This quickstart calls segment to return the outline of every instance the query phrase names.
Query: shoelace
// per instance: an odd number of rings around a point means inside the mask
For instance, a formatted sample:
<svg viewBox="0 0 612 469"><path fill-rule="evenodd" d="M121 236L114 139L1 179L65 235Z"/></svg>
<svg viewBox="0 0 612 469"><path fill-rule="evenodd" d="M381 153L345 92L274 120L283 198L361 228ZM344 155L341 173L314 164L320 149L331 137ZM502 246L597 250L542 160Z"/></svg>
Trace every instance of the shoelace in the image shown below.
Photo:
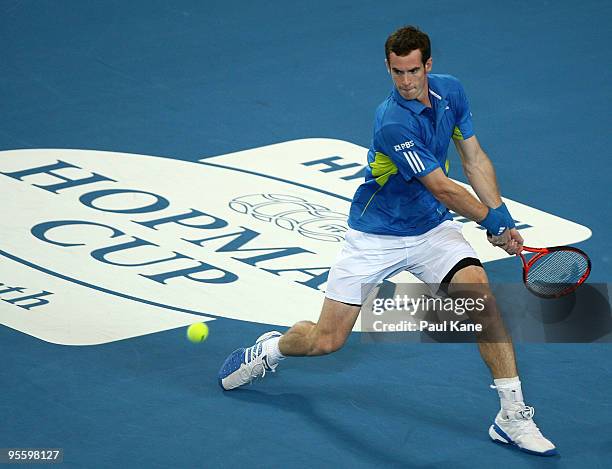
<svg viewBox="0 0 612 469"><path fill-rule="evenodd" d="M247 380L249 384L255 379L264 378L267 371L275 372L277 365L272 366L267 363L266 355L253 356L257 351L258 346L260 353L262 351L260 343L258 343L245 351L245 357L250 355L252 358L246 364L250 364L255 361L250 371L248 367L242 368L241 373L243 379Z"/></svg>
<svg viewBox="0 0 612 469"><path fill-rule="evenodd" d="M535 409L530 406L525 406L519 409L511 411L507 411L507 420L511 420L520 430L522 435L531 434L542 436L541 432L533 420L533 416L535 415Z"/></svg>
<svg viewBox="0 0 612 469"><path fill-rule="evenodd" d="M507 417L503 420L511 420L515 426L519 428L522 434L534 434L540 436L542 436L541 432L533 420L535 413L534 407L528 406L523 404L522 407L519 407L513 410L506 411ZM498 386L493 384L489 386L492 389L498 389Z"/></svg>

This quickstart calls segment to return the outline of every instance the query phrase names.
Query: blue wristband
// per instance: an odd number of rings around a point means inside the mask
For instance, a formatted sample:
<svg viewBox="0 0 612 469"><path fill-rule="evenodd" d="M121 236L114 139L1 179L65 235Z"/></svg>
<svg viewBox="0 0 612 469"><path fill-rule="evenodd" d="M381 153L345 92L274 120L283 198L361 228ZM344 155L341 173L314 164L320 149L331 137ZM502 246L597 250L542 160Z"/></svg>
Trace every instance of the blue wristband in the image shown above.
<svg viewBox="0 0 612 469"><path fill-rule="evenodd" d="M501 235L508 227L506 219L507 217L501 212L495 209L489 208L487 215L479 224L487 230L488 234L497 235Z"/></svg>
<svg viewBox="0 0 612 469"><path fill-rule="evenodd" d="M495 209L503 214L507 217L506 223L509 228L515 228L515 223L513 218L510 214L504 202L500 206Z"/></svg>

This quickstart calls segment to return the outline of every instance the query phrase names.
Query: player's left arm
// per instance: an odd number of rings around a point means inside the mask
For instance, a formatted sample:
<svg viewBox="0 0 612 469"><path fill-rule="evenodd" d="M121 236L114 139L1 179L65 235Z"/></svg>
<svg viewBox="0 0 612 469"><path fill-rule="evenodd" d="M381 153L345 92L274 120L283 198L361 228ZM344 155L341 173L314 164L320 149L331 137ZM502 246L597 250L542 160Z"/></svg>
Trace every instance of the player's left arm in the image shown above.
<svg viewBox="0 0 612 469"><path fill-rule="evenodd" d="M465 140L453 140L461 159L464 172L470 184L483 204L493 208L499 207L502 203L500 195L494 168L489 158L480 145L475 135Z"/></svg>
<svg viewBox="0 0 612 469"><path fill-rule="evenodd" d="M475 135L463 140L453 140L461 159L464 172L470 184L483 204L493 208L497 208L501 206L503 202L501 198L496 176L492 162L480 145ZM522 249L523 239L518 231L513 226L510 231L511 239L517 242L517 253ZM497 245L495 237L490 241Z"/></svg>

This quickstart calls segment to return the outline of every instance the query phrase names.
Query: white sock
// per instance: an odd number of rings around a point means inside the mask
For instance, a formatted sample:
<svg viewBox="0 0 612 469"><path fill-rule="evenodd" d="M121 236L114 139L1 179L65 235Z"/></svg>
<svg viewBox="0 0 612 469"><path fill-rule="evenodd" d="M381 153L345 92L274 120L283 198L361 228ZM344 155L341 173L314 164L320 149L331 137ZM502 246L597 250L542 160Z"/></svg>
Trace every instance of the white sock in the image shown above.
<svg viewBox="0 0 612 469"><path fill-rule="evenodd" d="M275 337L264 342L264 346L266 350L267 359L270 365L276 365L280 361L286 358L280 351L279 347L279 343L280 337Z"/></svg>
<svg viewBox="0 0 612 469"><path fill-rule="evenodd" d="M518 404L524 405L524 401L521 387L521 383L518 376L511 378L494 379L494 386L497 390L499 395L502 410L508 410L514 408Z"/></svg>

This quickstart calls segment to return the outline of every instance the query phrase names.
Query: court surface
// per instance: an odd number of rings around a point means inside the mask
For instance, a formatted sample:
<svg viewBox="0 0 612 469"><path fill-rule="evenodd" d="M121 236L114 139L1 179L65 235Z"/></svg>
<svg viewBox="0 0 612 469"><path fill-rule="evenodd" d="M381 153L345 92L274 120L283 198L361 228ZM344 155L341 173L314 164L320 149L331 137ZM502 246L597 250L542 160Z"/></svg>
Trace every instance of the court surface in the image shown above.
<svg viewBox="0 0 612 469"><path fill-rule="evenodd" d="M487 430L499 404L474 344L365 343L356 331L343 350L327 357L285 360L277 373L245 389L223 393L215 376L226 355L272 328L283 330L303 308L315 319L322 292L304 286L304 272L279 272L291 264L287 246L312 251L326 261L337 249L337 232L319 224L295 225L255 210L262 194L274 194L291 182L298 192L324 200L326 219L338 223L358 180L359 164L329 172L330 164L353 164L370 142L373 112L392 87L384 66L383 44L388 33L405 24L417 24L433 41L434 72L453 74L462 80L471 102L476 134L494 162L504 196L525 206L526 226L555 215L535 228L551 236L573 236L583 226L577 246L589 253L593 262L592 282L608 283L612 273L608 248L611 223L607 169L610 144L610 3L601 1L569 2L388 2L340 1L315 2L77 1L46 2L3 0L0 4L0 169L3 187L0 247L0 356L0 448L63 448L65 467L522 467L607 468L612 455L611 350L609 343L516 344L525 399L537 409L536 422L558 446L561 456L545 460L490 443ZM175 262L199 262L200 270L182 282L136 256L128 259L101 251L114 228L117 241L129 237L147 253L184 256ZM40 189L62 180L14 173L60 160L106 178L87 186ZM197 245L194 231L168 230L151 222L190 209L205 211L206 240ZM485 265L492 282L520 282L517 259L493 259ZM4 289L19 286L23 295L48 290L47 304L27 309ZM184 340L185 324L206 319L212 334L197 346ZM451 177L465 182L456 153L450 149ZM254 241L236 246L229 233L246 229ZM153 204L155 209L125 212L127 203ZM545 230L559 220L577 225ZM311 162L339 156L327 164Z"/></svg>

